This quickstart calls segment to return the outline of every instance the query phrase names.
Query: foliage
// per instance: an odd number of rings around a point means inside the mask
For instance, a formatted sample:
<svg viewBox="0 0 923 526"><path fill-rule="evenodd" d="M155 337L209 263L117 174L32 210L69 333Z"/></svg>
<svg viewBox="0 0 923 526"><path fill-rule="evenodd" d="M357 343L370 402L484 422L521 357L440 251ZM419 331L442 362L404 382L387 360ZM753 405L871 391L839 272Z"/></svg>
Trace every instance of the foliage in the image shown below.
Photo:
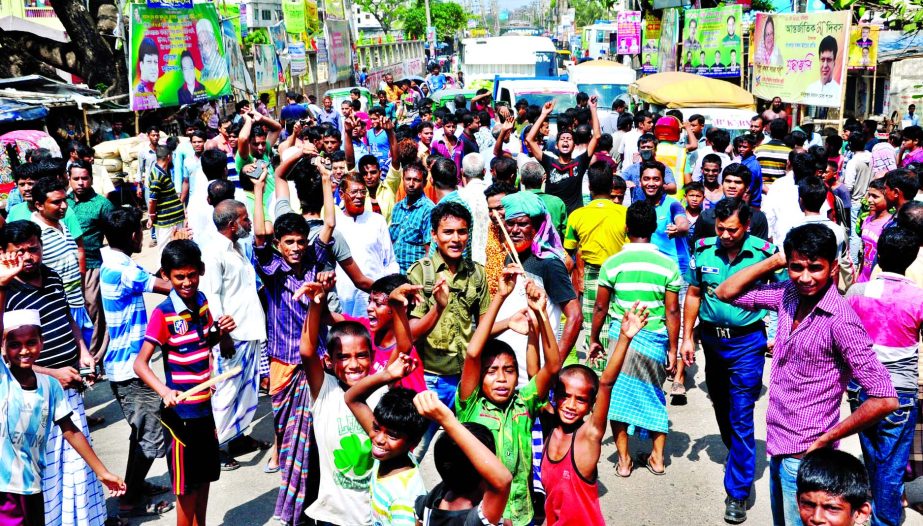
<svg viewBox="0 0 923 526"><path fill-rule="evenodd" d="M466 27L469 16L459 4L452 2L430 1L430 9L432 22L436 29L437 39L441 40L453 37L458 31ZM404 8L397 14L403 25L405 33L408 38L425 38L426 22L425 8L421 2L411 8Z"/></svg>
<svg viewBox="0 0 923 526"><path fill-rule="evenodd" d="M597 20L606 18L607 12L605 5L599 0L571 0L570 4L575 10L575 26L580 27L590 25Z"/></svg>
<svg viewBox="0 0 923 526"><path fill-rule="evenodd" d="M906 32L914 32L923 30L923 0L863 0L860 5L857 0L823 0L833 10L845 10L854 7L856 17L861 19L867 11L873 11L880 14L889 28Z"/></svg>
<svg viewBox="0 0 923 526"><path fill-rule="evenodd" d="M243 43L246 49L255 44L270 44L271 42L268 32L265 28L251 28L246 37L243 39Z"/></svg>
<svg viewBox="0 0 923 526"><path fill-rule="evenodd" d="M399 16L398 11L404 2L401 0L355 0L355 4L361 7L362 10L370 14L377 19L383 30L386 34L392 29Z"/></svg>

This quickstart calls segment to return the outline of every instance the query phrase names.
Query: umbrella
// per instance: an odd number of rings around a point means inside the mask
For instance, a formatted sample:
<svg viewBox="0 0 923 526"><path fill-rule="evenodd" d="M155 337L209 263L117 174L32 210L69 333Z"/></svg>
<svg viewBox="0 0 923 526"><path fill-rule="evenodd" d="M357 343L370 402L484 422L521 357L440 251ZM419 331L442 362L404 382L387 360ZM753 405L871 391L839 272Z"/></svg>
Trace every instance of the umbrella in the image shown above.
<svg viewBox="0 0 923 526"><path fill-rule="evenodd" d="M629 92L634 96L651 103L673 108L696 106L716 108L733 108L755 110L754 98L751 93L735 85L725 81L683 72L663 72L643 77L630 85Z"/></svg>

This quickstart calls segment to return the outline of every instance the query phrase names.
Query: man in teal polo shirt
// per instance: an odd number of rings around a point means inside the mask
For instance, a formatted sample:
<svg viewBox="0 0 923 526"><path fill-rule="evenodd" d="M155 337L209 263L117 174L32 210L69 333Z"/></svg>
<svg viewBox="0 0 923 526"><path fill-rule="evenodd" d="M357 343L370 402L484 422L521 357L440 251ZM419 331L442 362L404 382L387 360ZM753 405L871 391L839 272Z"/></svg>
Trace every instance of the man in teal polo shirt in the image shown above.
<svg viewBox="0 0 923 526"><path fill-rule="evenodd" d="M682 353L685 364L690 365L695 361L695 346L693 335L696 319L700 319L698 331L706 358L706 381L723 442L728 448L724 483L727 494L725 520L736 525L746 520L746 502L754 481L756 454L754 431L754 407L760 393L767 340L763 321L764 311L750 312L720 301L713 293L716 287L737 271L771 257L778 250L771 243L747 234L752 211L746 202L738 198L724 198L715 206L717 236L701 239L695 244L687 278L689 285L684 304L684 323Z"/></svg>

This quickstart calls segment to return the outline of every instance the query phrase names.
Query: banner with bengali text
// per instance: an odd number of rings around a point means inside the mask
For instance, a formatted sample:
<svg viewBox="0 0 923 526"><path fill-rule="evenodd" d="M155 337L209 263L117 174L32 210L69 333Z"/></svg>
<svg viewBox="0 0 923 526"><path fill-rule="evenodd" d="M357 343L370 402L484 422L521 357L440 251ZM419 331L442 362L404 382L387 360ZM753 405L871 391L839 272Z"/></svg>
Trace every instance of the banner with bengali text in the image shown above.
<svg viewBox="0 0 923 526"><path fill-rule="evenodd" d="M664 72L677 71L677 61L676 56L679 37L679 21L678 17L679 11L676 7L663 10L663 16L660 28L660 36L657 63L657 72Z"/></svg>
<svg viewBox="0 0 923 526"><path fill-rule="evenodd" d="M692 9L686 11L683 33L681 69L686 72L716 78L741 77L741 60L743 56L743 47L741 33L741 23L742 9L739 4L725 7L709 9Z"/></svg>
<svg viewBox="0 0 923 526"><path fill-rule="evenodd" d="M129 58L130 70L130 104L133 111L197 103L231 94L231 84L218 15L214 4L194 4L192 9L176 9L150 8L143 4L131 4Z"/></svg>
<svg viewBox="0 0 923 526"><path fill-rule="evenodd" d="M642 30L642 74L650 74L657 73L659 44L661 29L661 22L659 18L648 14L644 19Z"/></svg>
<svg viewBox="0 0 923 526"><path fill-rule="evenodd" d="M617 16L617 40L616 53L622 55L628 54L633 55L640 53L641 43L641 11L620 11Z"/></svg>
<svg viewBox="0 0 923 526"><path fill-rule="evenodd" d="M845 86L850 22L850 11L792 14L757 14L753 26L754 57L753 92L758 97L769 100L776 96L786 102L825 107L839 107Z"/></svg>
<svg viewBox="0 0 923 526"><path fill-rule="evenodd" d="M853 70L866 70L871 71L875 70L877 66L879 43L879 27L867 24L862 24L853 27L850 39L850 50L848 64L848 69Z"/></svg>

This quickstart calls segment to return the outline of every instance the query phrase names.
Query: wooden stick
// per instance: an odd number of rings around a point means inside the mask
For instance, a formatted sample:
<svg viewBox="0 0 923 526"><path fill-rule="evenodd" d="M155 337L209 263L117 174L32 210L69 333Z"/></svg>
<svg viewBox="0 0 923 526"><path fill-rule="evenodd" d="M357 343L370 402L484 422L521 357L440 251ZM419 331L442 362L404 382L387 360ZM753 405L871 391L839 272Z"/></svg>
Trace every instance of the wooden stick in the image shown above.
<svg viewBox="0 0 923 526"><path fill-rule="evenodd" d="M181 393L176 399L178 403L200 392L210 388L218 383L235 375L239 374L242 370L241 366L237 366L200 384Z"/></svg>
<svg viewBox="0 0 923 526"><path fill-rule="evenodd" d="M500 215L499 211L494 211L499 226L504 238L504 245L516 264L522 268L522 264L515 247L514 243L513 243L505 226L504 218ZM544 323L550 325L547 313L545 309L541 309L540 314ZM550 301L547 297L545 301Z"/></svg>

